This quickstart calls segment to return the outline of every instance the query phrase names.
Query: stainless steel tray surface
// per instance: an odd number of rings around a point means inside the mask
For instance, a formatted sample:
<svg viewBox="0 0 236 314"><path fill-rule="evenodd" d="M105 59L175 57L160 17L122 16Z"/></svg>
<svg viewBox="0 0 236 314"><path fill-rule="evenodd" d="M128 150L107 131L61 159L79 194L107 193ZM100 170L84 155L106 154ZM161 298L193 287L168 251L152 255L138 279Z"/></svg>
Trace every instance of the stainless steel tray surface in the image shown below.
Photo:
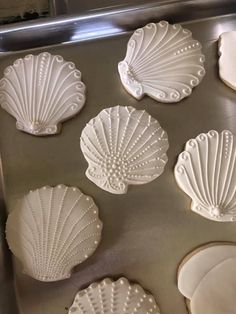
<svg viewBox="0 0 236 314"><path fill-rule="evenodd" d="M0 313L9 314L23 313L28 314L65 314L77 291L95 281L108 276L117 278L121 275L138 282L144 287L152 292L159 304L162 314L188 314L184 299L178 291L176 283L178 265L187 253L200 245L213 241L236 241L235 223L219 223L207 220L189 210L191 201L178 187L174 179L173 170L178 154L182 151L186 141L202 132L206 132L211 129L221 130L228 129L236 134L236 93L221 82L218 76L218 68L217 41L219 34L225 31L236 29L236 14L189 22L184 24L202 44L206 60L206 75L202 82L193 92L191 96L176 104L161 104L145 96L141 101L137 101L124 90L120 81L117 66L118 62L124 58L126 46L130 33L112 37L66 45L61 45L43 49L33 50L34 54L47 50L53 54L60 54L67 60L73 61L80 70L87 89L87 100L84 108L79 115L63 124L62 132L58 135L44 138L34 137L16 130L14 119L3 110L0 110L0 145L2 161L4 196L7 211L11 211L18 199L30 190L46 185L54 185L61 183L79 187L83 192L92 196L100 210L100 216L104 224L103 238L99 247L93 256L77 267L70 279L53 283L45 283L34 280L22 274L20 262L13 258L13 270L11 270L11 258L4 242L4 223L1 224L1 261L0 274L1 282ZM168 133L170 144L168 155L169 160L164 172L159 178L148 184L140 186L131 186L126 195L113 195L100 189L85 177L86 162L80 150L79 141L81 132L86 123L104 108L118 104L133 106L138 109L145 109L155 118ZM0 73L1 77L5 67L12 63L16 58L24 56L28 50L0 57ZM2 205L1 214L4 222L4 206Z"/></svg>
<svg viewBox="0 0 236 314"><path fill-rule="evenodd" d="M91 9L92 4L96 6L94 1L85 1L89 3L90 10L86 10L81 1L50 0L51 4L51 14L53 17L34 20L26 22L12 24L0 27L0 53L5 54L11 52L51 45L78 42L107 37L112 37L133 30L154 20L158 21L164 19L170 22L180 22L226 14L235 13L236 5L236 0L163 0L157 1L151 0L147 2L143 0L138 0L132 1L133 5L124 4L124 0L119 0L116 5L110 6L109 8ZM106 1L101 1L104 5ZM131 1L126 2L131 4Z"/></svg>

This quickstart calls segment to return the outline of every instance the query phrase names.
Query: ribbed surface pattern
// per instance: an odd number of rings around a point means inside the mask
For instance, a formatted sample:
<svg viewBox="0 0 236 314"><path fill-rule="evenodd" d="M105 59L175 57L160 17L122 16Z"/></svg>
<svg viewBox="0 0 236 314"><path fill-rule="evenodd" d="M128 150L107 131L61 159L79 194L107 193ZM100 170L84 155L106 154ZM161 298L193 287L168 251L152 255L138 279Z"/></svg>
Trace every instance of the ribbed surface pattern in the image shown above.
<svg viewBox="0 0 236 314"><path fill-rule="evenodd" d="M111 279L107 278L99 283L93 283L86 289L79 291L76 296L73 304L69 310L69 314L152 314L161 314L155 300L152 295L147 294L142 287L136 284L134 285L130 284L126 278L121 278L118 280L113 282Z"/></svg>
<svg viewBox="0 0 236 314"><path fill-rule="evenodd" d="M59 130L57 124L62 121L67 119L79 112L85 102L85 86L81 81L81 73L77 70L72 62L65 62L61 56L54 56L46 52L36 56L28 55L22 59L17 59L12 66L9 66L4 73L4 77L0 82L0 96L1 106L9 113L16 118L17 122L16 126L20 130L36 135L47 135L57 133Z"/></svg>
<svg viewBox="0 0 236 314"><path fill-rule="evenodd" d="M219 221L234 221L236 217L236 145L234 135L228 130L219 133L213 130L205 134L200 134L196 139L192 139L187 142L184 152L180 154L175 169L175 175L177 182L183 191L192 198L192 210L209 219Z"/></svg>
<svg viewBox="0 0 236 314"><path fill-rule="evenodd" d="M124 86L131 95L138 99L142 98L146 94L155 99L162 102L177 102L191 94L192 88L199 84L205 73L203 64L205 58L201 51L201 44L197 41L193 39L190 31L182 28L180 25L170 25L167 21L162 21L156 24L152 23L148 24L144 27L136 30L129 40L125 59L119 63L118 67L121 79Z"/></svg>
<svg viewBox="0 0 236 314"><path fill-rule="evenodd" d="M7 239L10 249L21 261L24 268L24 272L36 279L44 281L54 281L70 277L72 268L86 259L94 252L100 240L101 236L102 224L98 217L98 209L92 199L84 194L77 188L60 185L54 188L50 187L45 187L31 192L23 198L20 207L11 212L8 217L6 229Z"/></svg>
<svg viewBox="0 0 236 314"><path fill-rule="evenodd" d="M168 148L168 140L166 132L160 127L159 123L146 112L130 107L116 106L101 111L99 115L90 121L86 126L82 132L81 139L81 148L85 157L89 164L86 174L90 180L103 189L116 194L126 193L129 184L137 185L147 183L155 179L163 172L167 159L166 152Z"/></svg>

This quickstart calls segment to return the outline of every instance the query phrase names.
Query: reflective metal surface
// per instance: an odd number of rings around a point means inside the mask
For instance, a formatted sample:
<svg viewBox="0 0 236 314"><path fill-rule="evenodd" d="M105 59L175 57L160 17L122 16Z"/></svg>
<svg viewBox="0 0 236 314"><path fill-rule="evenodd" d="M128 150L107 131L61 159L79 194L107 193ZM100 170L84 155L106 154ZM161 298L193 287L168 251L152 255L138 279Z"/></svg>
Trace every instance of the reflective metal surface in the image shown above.
<svg viewBox="0 0 236 314"><path fill-rule="evenodd" d="M46 138L37 138L16 130L14 119L1 108L0 113L0 146L2 158L5 200L8 211L12 210L17 199L32 189L45 185L55 185L59 183L78 186L83 192L92 196L100 209L100 216L104 224L102 241L96 253L85 262L78 266L70 279L53 283L42 283L25 276L18 261L13 259L14 273L11 268L11 258L4 241L4 205L1 209L2 230L0 265L1 290L0 297L0 314L16 314L16 299L20 314L66 314L76 292L90 283L106 276L118 277L122 275L138 282L153 293L159 304L163 314L187 314L185 302L176 285L176 277L178 265L186 254L198 246L211 241L236 241L235 223L218 223L204 219L189 210L190 200L178 187L174 179L173 170L178 155L182 150L186 141L202 132L212 129L220 130L229 129L236 135L236 93L221 82L218 76L217 59L217 40L220 33L230 30L236 30L236 14L214 18L189 22L184 24L203 45L203 49L206 56L206 75L201 84L194 90L192 95L177 104L161 104L147 97L138 102L123 89L117 69L117 63L124 58L129 33L118 36L47 48L51 53L62 55L65 59L73 61L81 71L88 91L86 105L79 115L64 123L61 134ZM153 117L158 119L161 125L169 134L170 148L168 152L169 161L163 174L153 182L142 186L131 186L127 195L112 195L100 189L87 179L84 174L87 165L79 146L79 138L84 125L103 108L117 104L128 105L147 110ZM0 59L0 76L2 76L4 68L17 58L26 55L28 50L20 53L2 54ZM6 36L3 50L18 50L24 47L24 38L19 37L18 42L22 42L21 46L15 46L15 41L11 43L10 38L16 39L16 33L12 38L6 29ZM137 21L132 24L132 20L123 18L122 23L129 28L139 26L151 18L145 17L145 9ZM79 33L72 32L71 36L77 36L76 40L84 39L87 33L85 28L94 24L81 17L84 32ZM35 44L33 36L42 30L36 26L32 31L30 23L29 30L30 37L26 36L26 48L30 45L30 38ZM48 29L60 31L59 24L49 24ZM16 287L15 299L12 279L13 274ZM106 22L118 20L103 16ZM38 49L33 52L37 53L46 49ZM109 32L109 24L103 28ZM42 37L40 43L47 44ZM114 33L112 26L109 36ZM113 28L120 24L115 22ZM187 20L186 14L182 19ZM96 35L91 34L87 37L92 37ZM65 41L69 38L67 33ZM97 18L93 16L92 21Z"/></svg>
<svg viewBox="0 0 236 314"><path fill-rule="evenodd" d="M236 0L185 0L181 1L175 0L173 1L164 1L145 3L134 6L129 6L125 7L121 6L113 7L105 9L90 11L86 14L80 12L79 15L68 15L51 18L39 19L34 21L18 23L0 27L0 53L4 53L57 44L72 42L78 42L86 40L121 34L124 32L132 30L151 21L158 21L162 19L166 19L170 22L181 22L194 19L231 13L236 11ZM68 11L66 3L62 0L52 0L52 15L57 15ZM69 14L75 14L77 11L70 10Z"/></svg>

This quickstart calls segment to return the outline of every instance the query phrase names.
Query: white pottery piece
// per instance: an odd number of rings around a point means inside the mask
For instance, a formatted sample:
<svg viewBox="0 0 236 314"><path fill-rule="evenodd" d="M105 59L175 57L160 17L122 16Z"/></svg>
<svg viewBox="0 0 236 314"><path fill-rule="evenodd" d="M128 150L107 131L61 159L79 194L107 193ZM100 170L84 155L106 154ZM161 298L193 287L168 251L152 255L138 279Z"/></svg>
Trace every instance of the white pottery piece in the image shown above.
<svg viewBox="0 0 236 314"><path fill-rule="evenodd" d="M168 148L168 140L166 132L162 129L157 120L153 118L145 111L137 110L132 107L117 106L102 110L98 115L88 123L82 132L81 137L81 149L89 165L86 172L87 177L99 187L109 192L116 194L122 194L126 193L129 185L135 185L148 183L161 175L167 162L166 152Z"/></svg>
<svg viewBox="0 0 236 314"><path fill-rule="evenodd" d="M205 59L202 53L201 44L197 41L193 39L190 31L182 28L180 25L170 25L167 21L162 21L156 24L151 23L142 28L137 29L131 37L128 43L126 56L124 60L119 63L118 68L121 80L125 88L131 95L137 99L141 99L146 94L158 101L163 102L177 102L191 94L193 88L199 84L205 74L204 66L203 64Z"/></svg>
<svg viewBox="0 0 236 314"><path fill-rule="evenodd" d="M236 217L236 148L235 137L231 132L226 130L220 133L213 130L206 133L202 133L194 139L189 140L186 144L185 149L179 156L175 169L175 177L178 184L185 193L190 196L192 200L191 209L204 217L209 219L221 222L234 221Z"/></svg>
<svg viewBox="0 0 236 314"><path fill-rule="evenodd" d="M236 61L235 57L236 53L236 31L232 31L230 32L226 32L220 35L218 47L219 51L219 75L222 81L227 85L233 89L236 90L236 75L235 73Z"/></svg>
<svg viewBox="0 0 236 314"><path fill-rule="evenodd" d="M32 191L23 198L20 206L11 212L8 217L6 227L6 233L7 241L12 252L23 263L24 273L38 280L45 281L55 281L64 279L70 277L72 268L85 260L94 252L98 245L101 237L102 224L98 217L98 209L92 199L92 198L85 195L77 188L60 185L54 187L48 186Z"/></svg>
<svg viewBox="0 0 236 314"><path fill-rule="evenodd" d="M235 313L236 303L235 295L236 285L236 275L235 271L236 263L236 245L223 243L225 244L220 244L205 246L194 253L190 253L190 255L186 257L180 268L178 276L178 287L181 293L190 300L189 304L190 310L192 314L200 314L204 313L211 314Z"/></svg>
<svg viewBox="0 0 236 314"><path fill-rule="evenodd" d="M209 272L215 267L223 262L228 259L232 258L236 258L236 245L229 243L224 243L219 242L206 245L189 254L183 261L179 269L178 278L178 288L181 293L188 299L192 299L196 289L198 288L199 283L206 275Z"/></svg>
<svg viewBox="0 0 236 314"><path fill-rule="evenodd" d="M35 135L47 135L54 134L59 132L59 128L58 124L63 121L70 118L79 112L85 103L85 86L81 81L81 75L80 71L76 69L74 63L70 62L64 61L62 57L58 55L54 56L47 52L43 52L38 55L28 55L23 58L17 59L12 66L7 67L4 72L4 76L0 81L0 103L3 108L17 120L16 125L17 129Z"/></svg>
<svg viewBox="0 0 236 314"><path fill-rule="evenodd" d="M86 289L79 291L76 296L74 302L70 308L68 314L87 314L85 313L94 314L131 314L135 313L140 314L160 314L160 311L153 296L145 292L142 287L137 284L130 284L126 278L121 278L116 281L107 278L99 283L93 283Z"/></svg>

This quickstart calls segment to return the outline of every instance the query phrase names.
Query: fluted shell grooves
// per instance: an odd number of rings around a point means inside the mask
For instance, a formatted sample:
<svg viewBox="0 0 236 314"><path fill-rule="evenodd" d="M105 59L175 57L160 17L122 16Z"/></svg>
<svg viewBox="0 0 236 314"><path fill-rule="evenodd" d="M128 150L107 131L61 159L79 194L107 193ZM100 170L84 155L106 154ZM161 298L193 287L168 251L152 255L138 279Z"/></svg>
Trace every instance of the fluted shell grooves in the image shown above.
<svg viewBox="0 0 236 314"><path fill-rule="evenodd" d="M121 278L116 281L107 278L99 283L94 283L90 285L87 289L82 290L78 292L68 314L116 314L135 314L133 313L142 314L160 314L160 311L153 296L145 292L142 287L137 284L130 284L126 278Z"/></svg>
<svg viewBox="0 0 236 314"><path fill-rule="evenodd" d="M169 146L166 132L162 129L157 120L153 118L145 111L137 110L132 107L116 106L102 110L94 119L89 122L83 130L81 136L81 149L89 165L86 174L89 179L101 188L112 193L119 194L127 193L128 185L135 185L147 183L155 179L163 172L167 159L166 152Z"/></svg>
<svg viewBox="0 0 236 314"><path fill-rule="evenodd" d="M17 59L14 64L6 68L4 72L4 76L0 81L0 103L3 108L17 120L16 125L17 129L35 135L48 135L57 133L60 129L59 127L61 122L71 117L79 112L85 103L85 86L81 80L81 75L80 71L76 69L74 63L65 61L60 55L52 55L46 51L37 55L28 55L23 58Z"/></svg>
<svg viewBox="0 0 236 314"><path fill-rule="evenodd" d="M206 218L217 221L235 221L236 217L236 148L235 137L230 131L226 130L220 133L213 130L206 133L202 133L194 139L189 140L186 144L184 152L180 154L175 169L175 177L180 188L188 195L192 198L192 202L191 209Z"/></svg>
<svg viewBox="0 0 236 314"><path fill-rule="evenodd" d="M67 187L63 185L59 185L55 187L45 187L32 191L23 198L21 204L9 214L6 226L6 231L7 241L12 252L23 263L23 271L30 276L38 280L45 281L54 281L64 279L70 277L72 268L86 259L94 252L100 241L102 228L102 223L98 217L98 209L92 199L92 198L85 195L78 189L74 187Z"/></svg>
<svg viewBox="0 0 236 314"><path fill-rule="evenodd" d="M181 27L180 25L172 25L165 21L157 23L151 23L142 28L137 29L131 37L128 43L125 59L119 63L118 68L122 83L128 92L135 98L140 99L146 94L158 101L163 102L177 102L191 94L193 88L199 84L205 74L204 63L205 58L201 49L201 45L198 41L193 39L190 31Z"/></svg>

